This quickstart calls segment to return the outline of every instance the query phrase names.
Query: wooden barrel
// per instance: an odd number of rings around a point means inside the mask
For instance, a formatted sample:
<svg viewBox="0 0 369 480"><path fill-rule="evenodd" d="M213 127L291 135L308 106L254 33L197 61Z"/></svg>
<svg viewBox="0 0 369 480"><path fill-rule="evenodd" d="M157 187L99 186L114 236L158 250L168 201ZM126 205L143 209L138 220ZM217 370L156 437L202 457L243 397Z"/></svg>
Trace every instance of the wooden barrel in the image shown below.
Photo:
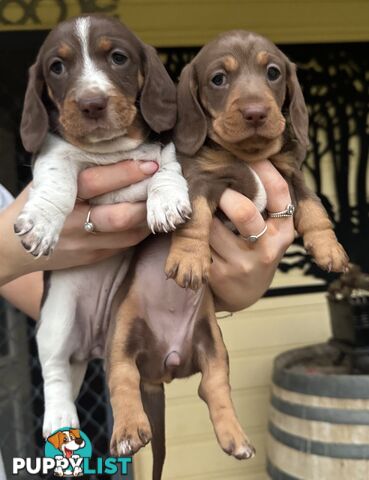
<svg viewBox="0 0 369 480"><path fill-rule="evenodd" d="M267 466L269 478L276 480L369 480L369 375L349 375L349 365L334 365L339 353L334 347L325 344L290 351L282 354L275 359L269 423L268 427Z"/></svg>

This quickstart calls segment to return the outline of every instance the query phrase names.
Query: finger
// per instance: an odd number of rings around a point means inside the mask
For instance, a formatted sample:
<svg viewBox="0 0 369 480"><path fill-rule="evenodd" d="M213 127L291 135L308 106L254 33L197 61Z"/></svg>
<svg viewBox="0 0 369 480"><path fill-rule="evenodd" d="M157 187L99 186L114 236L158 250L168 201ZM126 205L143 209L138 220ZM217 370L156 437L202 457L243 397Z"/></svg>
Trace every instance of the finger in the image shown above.
<svg viewBox="0 0 369 480"><path fill-rule="evenodd" d="M248 247L247 242L242 238L236 235L231 231L218 219L214 217L210 231L210 245L212 249L212 256L214 253L214 258L219 258L228 263L232 263L240 253L238 248L247 249Z"/></svg>
<svg viewBox="0 0 369 480"><path fill-rule="evenodd" d="M129 247L136 245L144 239L151 233L148 227L142 227L134 229L128 230L124 232L116 233L88 234L88 236L83 239L83 244L86 249L96 250L119 249Z"/></svg>
<svg viewBox="0 0 369 480"><path fill-rule="evenodd" d="M88 212L91 208L90 221L94 224L96 232L105 233L120 232L134 228L139 227L144 225L146 221L146 204L143 202L136 203L122 203L110 205L96 205L92 206L87 204L77 204L73 212L68 218L64 228L67 231L72 232L78 229L82 229L87 218Z"/></svg>
<svg viewBox="0 0 369 480"><path fill-rule="evenodd" d="M251 200L239 193L228 188L221 197L219 205L222 210L235 226L239 233L246 238L252 235L257 235L265 229L265 221Z"/></svg>
<svg viewBox="0 0 369 480"><path fill-rule="evenodd" d="M259 176L266 190L267 196L267 210L270 212L276 212L283 211L291 201L291 197L288 185L286 181L270 161L261 161L254 164L252 167ZM277 237L281 243L287 247L294 240L294 227L293 216L288 217L276 218L268 218L267 222L270 235L273 231L278 234Z"/></svg>
<svg viewBox="0 0 369 480"><path fill-rule="evenodd" d="M261 181L265 188L267 195L267 210L271 212L276 212L284 210L289 203L291 203L291 198L288 185L286 181L270 161L260 161L253 164L251 168L257 173L261 180Z"/></svg>
<svg viewBox="0 0 369 480"><path fill-rule="evenodd" d="M78 177L78 196L83 199L89 199L99 195L119 189L142 180L156 172L158 168L158 164L153 161L142 161L124 160L124 161L111 165L93 167L83 170Z"/></svg>

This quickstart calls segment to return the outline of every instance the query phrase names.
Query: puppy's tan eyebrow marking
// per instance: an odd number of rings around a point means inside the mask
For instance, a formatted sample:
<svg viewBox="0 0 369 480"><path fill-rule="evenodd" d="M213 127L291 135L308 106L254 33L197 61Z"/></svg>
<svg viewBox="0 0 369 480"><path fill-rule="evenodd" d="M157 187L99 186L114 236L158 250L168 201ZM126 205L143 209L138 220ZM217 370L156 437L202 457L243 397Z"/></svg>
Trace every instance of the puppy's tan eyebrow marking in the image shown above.
<svg viewBox="0 0 369 480"><path fill-rule="evenodd" d="M61 58L66 59L72 56L72 51L70 47L65 43L63 42L58 49L58 54Z"/></svg>
<svg viewBox="0 0 369 480"><path fill-rule="evenodd" d="M112 46L112 41L105 37L101 37L98 42L98 48L102 50L107 52L107 51L111 50Z"/></svg>
<svg viewBox="0 0 369 480"><path fill-rule="evenodd" d="M257 63L261 66L266 66L267 62L268 64L269 56L268 52L264 51L260 51L257 55L256 57Z"/></svg>
<svg viewBox="0 0 369 480"><path fill-rule="evenodd" d="M232 72L236 71L238 69L239 65L238 61L231 55L226 56L223 61L224 66L227 71Z"/></svg>

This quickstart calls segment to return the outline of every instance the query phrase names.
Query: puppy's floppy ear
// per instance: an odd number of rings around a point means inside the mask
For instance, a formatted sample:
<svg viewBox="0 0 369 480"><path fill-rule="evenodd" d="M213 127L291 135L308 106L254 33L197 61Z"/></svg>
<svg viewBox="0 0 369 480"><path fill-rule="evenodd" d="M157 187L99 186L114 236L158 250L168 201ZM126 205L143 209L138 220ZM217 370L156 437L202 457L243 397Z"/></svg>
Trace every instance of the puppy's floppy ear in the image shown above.
<svg viewBox="0 0 369 480"><path fill-rule="evenodd" d="M141 112L145 120L152 130L158 133L174 128L177 113L176 102L176 89L174 84L161 61L155 49L148 45L144 45L144 83L141 95L140 104Z"/></svg>
<svg viewBox="0 0 369 480"><path fill-rule="evenodd" d="M22 141L25 149L32 153L36 153L40 148L45 138L49 127L48 115L42 100L42 95L44 87L44 78L43 76L41 63L38 59L35 64L30 67L29 72L29 78L25 96L24 105L22 115L20 132Z"/></svg>
<svg viewBox="0 0 369 480"><path fill-rule="evenodd" d="M177 150L187 155L194 155L202 146L205 140L207 133L207 123L205 114L198 100L198 84L193 63L189 63L183 70L180 77L177 93L178 111L178 117L175 129L174 140Z"/></svg>
<svg viewBox="0 0 369 480"><path fill-rule="evenodd" d="M309 122L308 119L308 113L301 88L300 84L299 84L296 72L296 65L287 60L287 90L289 102L289 113L291 125L299 147L297 149L299 166L304 161L309 144L308 131Z"/></svg>
<svg viewBox="0 0 369 480"><path fill-rule="evenodd" d="M60 449L60 447L63 443L63 439L64 435L63 432L58 432L48 437L47 440L48 441L57 449Z"/></svg>

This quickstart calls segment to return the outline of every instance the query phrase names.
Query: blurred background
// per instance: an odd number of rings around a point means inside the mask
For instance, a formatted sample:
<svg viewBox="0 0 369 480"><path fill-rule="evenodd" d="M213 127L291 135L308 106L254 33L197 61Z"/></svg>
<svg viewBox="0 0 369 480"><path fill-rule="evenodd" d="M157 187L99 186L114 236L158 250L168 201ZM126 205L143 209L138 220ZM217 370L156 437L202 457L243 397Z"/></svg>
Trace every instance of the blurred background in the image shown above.
<svg viewBox="0 0 369 480"><path fill-rule="evenodd" d="M363 0L116 0L0 0L0 180L15 196L31 179L30 159L23 149L19 137L19 124L28 70L48 30L58 22L80 13L101 12L120 18L143 40L157 48L171 76L176 81L182 68L196 53L201 46L220 32L236 28L252 30L269 37L299 66L298 74L309 110L311 149L304 167L309 183L319 195L334 220L337 234L353 261L369 272L368 171L369 136L368 127L369 93L369 1ZM265 450L271 373L274 356L289 348L324 341L330 336L329 318L325 298L326 286L334 277L320 272L310 260L297 240L285 256L271 288L262 300L246 311L220 321L230 356L231 380L236 408L242 423L257 449L257 457L250 462L242 463L229 458L221 452L216 442L205 406L197 397L198 377L174 383L167 388L167 456L164 478L168 480L248 479L267 480ZM42 456L43 442L41 431L43 406L42 381L34 338L35 324L4 302L0 306L0 445L9 479L11 462L14 456ZM82 429L92 441L95 455L107 456L108 450L111 420L101 362L92 362L78 401ZM134 459L134 479L150 480L151 452L148 448Z"/></svg>

